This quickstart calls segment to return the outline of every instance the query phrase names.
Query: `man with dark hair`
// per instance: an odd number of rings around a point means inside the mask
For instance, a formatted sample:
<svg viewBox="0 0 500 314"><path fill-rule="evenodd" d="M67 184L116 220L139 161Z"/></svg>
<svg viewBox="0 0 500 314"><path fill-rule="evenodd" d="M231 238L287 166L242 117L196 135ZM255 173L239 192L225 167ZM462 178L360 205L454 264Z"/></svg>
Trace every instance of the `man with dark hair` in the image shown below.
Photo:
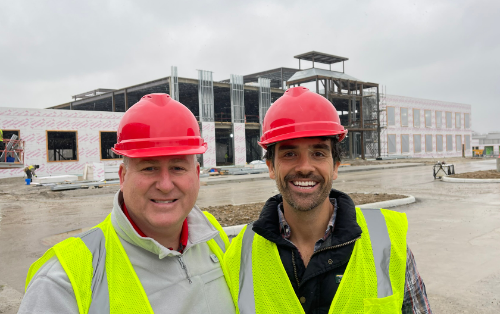
<svg viewBox="0 0 500 314"><path fill-rule="evenodd" d="M340 143L347 134L334 107L327 99L302 87L290 88L270 107L264 119L262 139L259 143L267 151L265 155L270 177L275 180L280 193L267 201L258 220L246 226L233 241L225 256L231 281L231 292L241 314L256 313L431 313L423 282L418 273L413 256L406 243L407 222L405 214L383 209L361 209L356 207L348 195L332 188L333 181L337 178L341 156Z"/></svg>

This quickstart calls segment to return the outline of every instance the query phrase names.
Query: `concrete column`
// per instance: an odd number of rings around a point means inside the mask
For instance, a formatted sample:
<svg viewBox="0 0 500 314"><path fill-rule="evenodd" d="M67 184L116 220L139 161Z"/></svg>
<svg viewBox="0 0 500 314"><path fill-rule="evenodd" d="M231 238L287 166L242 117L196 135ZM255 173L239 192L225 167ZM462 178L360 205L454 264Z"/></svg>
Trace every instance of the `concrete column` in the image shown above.
<svg viewBox="0 0 500 314"><path fill-rule="evenodd" d="M216 167L216 151L215 128L215 122L202 122L202 136L204 140L208 145L208 149L203 156L203 167L207 168Z"/></svg>
<svg viewBox="0 0 500 314"><path fill-rule="evenodd" d="M234 165L241 166L245 166L247 161L246 160L246 150L245 127L245 123L233 123L233 147L234 151L233 153L234 161Z"/></svg>
<svg viewBox="0 0 500 314"><path fill-rule="evenodd" d="M498 159L497 157L496 164L497 168L497 172L500 172L500 155Z"/></svg>

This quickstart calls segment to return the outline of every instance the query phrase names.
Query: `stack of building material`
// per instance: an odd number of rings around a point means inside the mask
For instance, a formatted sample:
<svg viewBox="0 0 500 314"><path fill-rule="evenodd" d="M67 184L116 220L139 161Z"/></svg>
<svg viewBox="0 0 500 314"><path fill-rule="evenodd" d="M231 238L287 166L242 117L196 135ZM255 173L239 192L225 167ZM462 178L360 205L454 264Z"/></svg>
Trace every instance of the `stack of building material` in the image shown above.
<svg viewBox="0 0 500 314"><path fill-rule="evenodd" d="M32 183L33 184L39 184L56 183L69 182L73 182L78 180L78 176L74 175L62 175L58 176L40 177L33 178Z"/></svg>

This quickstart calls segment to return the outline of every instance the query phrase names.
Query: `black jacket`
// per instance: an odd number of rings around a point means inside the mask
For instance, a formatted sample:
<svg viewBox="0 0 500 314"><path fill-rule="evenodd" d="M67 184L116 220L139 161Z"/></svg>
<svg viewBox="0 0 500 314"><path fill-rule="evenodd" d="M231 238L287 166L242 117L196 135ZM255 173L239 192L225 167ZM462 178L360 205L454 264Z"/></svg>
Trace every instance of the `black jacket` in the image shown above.
<svg viewBox="0 0 500 314"><path fill-rule="evenodd" d="M278 206L282 201L282 196L279 194L270 198L265 205L258 220L254 222L253 229L256 233L277 245L281 260L297 296L306 314L328 313L331 304L340 282L338 275L343 275L351 255L355 242L361 236L361 229L356 221L355 205L349 196L339 191L332 189L329 197L337 199L337 214L333 232L321 246L312 256L306 269L296 247L281 236L279 226Z"/></svg>

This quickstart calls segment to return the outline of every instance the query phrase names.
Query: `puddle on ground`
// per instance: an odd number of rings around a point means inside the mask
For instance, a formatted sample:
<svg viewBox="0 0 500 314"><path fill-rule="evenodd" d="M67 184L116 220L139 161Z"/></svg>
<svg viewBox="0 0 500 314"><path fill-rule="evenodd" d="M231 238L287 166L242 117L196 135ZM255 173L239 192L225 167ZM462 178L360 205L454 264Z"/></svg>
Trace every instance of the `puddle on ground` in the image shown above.
<svg viewBox="0 0 500 314"><path fill-rule="evenodd" d="M91 227L86 227L88 228L82 228L69 231L66 232L53 235L43 238L41 241L42 244L48 247L51 247L60 242L66 239L87 231L91 229Z"/></svg>

